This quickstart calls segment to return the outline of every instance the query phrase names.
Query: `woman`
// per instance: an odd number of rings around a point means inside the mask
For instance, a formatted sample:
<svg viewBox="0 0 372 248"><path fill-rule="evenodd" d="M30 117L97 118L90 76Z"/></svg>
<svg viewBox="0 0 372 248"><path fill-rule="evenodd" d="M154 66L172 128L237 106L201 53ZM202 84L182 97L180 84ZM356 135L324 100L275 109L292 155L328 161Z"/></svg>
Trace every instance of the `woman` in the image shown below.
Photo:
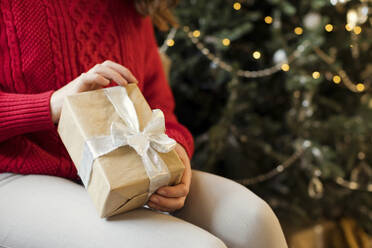
<svg viewBox="0 0 372 248"><path fill-rule="evenodd" d="M193 142L191 134L177 120L174 114L174 100L164 75L157 48L150 17L162 28L174 22L167 7L175 1L147 0L58 0L54 1L38 0L5 0L0 2L0 173L0 247L208 247L226 247L220 239L231 247L285 247L285 242L276 218L267 204L241 186L222 178L199 172L193 172L193 183L190 187L192 173L189 160L193 152ZM106 220L99 219L83 187L75 182L79 180L74 166L56 132L64 96L118 84L123 85L136 82L152 108L160 108L165 113L167 134L178 142L176 149L186 168L182 181L179 185L161 188L150 198L148 205L153 209L170 212L178 211L174 214L185 220L157 212L141 209ZM184 208L185 198L191 192Z"/></svg>

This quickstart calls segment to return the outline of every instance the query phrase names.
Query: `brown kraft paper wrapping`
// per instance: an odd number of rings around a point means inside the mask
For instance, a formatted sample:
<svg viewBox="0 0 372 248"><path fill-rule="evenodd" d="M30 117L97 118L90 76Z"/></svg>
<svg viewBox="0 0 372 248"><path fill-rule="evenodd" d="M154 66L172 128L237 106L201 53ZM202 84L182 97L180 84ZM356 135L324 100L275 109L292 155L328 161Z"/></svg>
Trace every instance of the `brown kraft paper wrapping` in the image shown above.
<svg viewBox="0 0 372 248"><path fill-rule="evenodd" d="M91 178L87 190L98 212L101 217L107 217L126 212L144 205L147 198L149 185L150 182L142 162L141 158L134 149L128 146L124 146L96 159L93 164ZM110 127L112 122L119 122L124 123L115 111L114 107L106 96L103 89L99 90L81 93L66 98L62 110L61 116L58 127L59 134L68 152L76 167L79 168L83 153L84 144L86 140L93 137L110 135ZM129 97L132 101L137 113L141 131L145 127L150 120L152 115L152 111L146 101L136 84L129 84L126 88ZM173 150L168 153L158 153L168 167L171 176L169 185L174 185L179 184L183 174L184 166L176 152Z"/></svg>

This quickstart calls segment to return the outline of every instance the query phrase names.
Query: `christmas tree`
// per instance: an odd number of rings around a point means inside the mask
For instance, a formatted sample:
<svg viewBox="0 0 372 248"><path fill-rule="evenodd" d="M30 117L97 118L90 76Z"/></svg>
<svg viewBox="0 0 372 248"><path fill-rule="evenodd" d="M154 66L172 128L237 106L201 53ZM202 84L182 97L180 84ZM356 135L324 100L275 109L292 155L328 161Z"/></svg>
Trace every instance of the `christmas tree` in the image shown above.
<svg viewBox="0 0 372 248"><path fill-rule="evenodd" d="M170 80L177 102L177 113L182 123L189 127L196 139L196 148L193 163L194 168L216 173L235 180L245 185L269 203L283 223L298 224L308 224L324 219L336 220L347 215L358 221L368 232L372 233L372 64L372 20L369 16L372 5L370 0L268 0L264 1L192 0L181 1L176 11L180 24L179 29L158 36L159 42L165 40L163 48L172 59Z"/></svg>

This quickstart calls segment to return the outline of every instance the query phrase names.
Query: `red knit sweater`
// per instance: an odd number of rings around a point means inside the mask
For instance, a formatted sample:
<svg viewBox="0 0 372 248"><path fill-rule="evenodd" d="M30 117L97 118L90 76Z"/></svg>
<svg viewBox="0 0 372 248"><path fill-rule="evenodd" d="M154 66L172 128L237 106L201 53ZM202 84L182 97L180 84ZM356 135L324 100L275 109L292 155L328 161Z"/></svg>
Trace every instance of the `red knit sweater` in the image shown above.
<svg viewBox="0 0 372 248"><path fill-rule="evenodd" d="M50 107L50 97L52 93L95 65L106 60L112 60L129 68L140 82L139 86L152 108L160 108L165 113L167 134L185 147L190 157L193 151L193 138L186 128L179 124L174 114L174 101L170 88L167 83L159 56L153 29L150 19L141 17L135 10L131 0L1 0L0 5L0 172L9 172L25 174L41 174L54 175L72 179L78 179L76 170L56 131L56 126L51 122Z"/></svg>

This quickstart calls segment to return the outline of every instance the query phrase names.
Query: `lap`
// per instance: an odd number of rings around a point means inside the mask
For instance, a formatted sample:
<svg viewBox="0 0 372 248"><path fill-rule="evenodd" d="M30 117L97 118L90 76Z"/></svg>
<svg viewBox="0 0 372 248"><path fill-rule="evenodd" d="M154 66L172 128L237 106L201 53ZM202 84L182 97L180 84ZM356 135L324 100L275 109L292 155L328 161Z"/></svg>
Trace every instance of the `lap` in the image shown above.
<svg viewBox="0 0 372 248"><path fill-rule="evenodd" d="M82 247L86 248L107 247L192 247L225 247L220 240L208 232L192 224L172 216L145 209L139 209L107 219L100 219L88 195L83 187L65 179L50 176L28 175L0 174L0 246L13 248L18 247L33 247L37 248L52 247Z"/></svg>

